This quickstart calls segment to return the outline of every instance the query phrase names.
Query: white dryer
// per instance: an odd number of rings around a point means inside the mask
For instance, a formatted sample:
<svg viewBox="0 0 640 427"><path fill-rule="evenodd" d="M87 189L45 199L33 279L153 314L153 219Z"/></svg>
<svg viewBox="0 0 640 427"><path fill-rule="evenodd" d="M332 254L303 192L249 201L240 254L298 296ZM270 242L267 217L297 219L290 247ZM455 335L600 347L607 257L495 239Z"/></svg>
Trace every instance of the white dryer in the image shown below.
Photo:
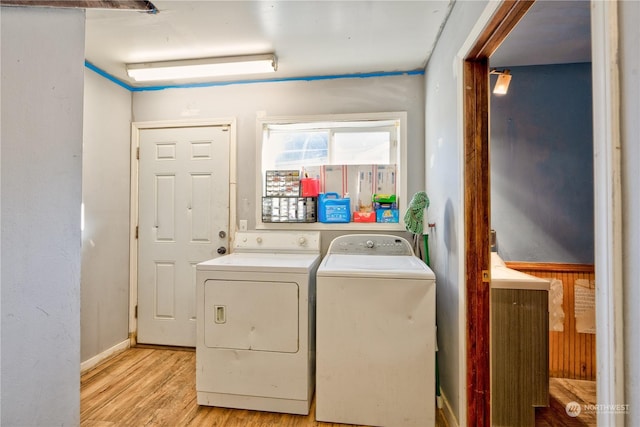
<svg viewBox="0 0 640 427"><path fill-rule="evenodd" d="M315 359L314 338L315 274L320 261L320 234L316 232L237 232L231 254L196 265L197 297L196 390L198 404L203 405L299 414L308 414L313 395Z"/></svg>
<svg viewBox="0 0 640 427"><path fill-rule="evenodd" d="M333 240L317 272L317 298L316 337L317 359L316 386L316 417L317 421L377 426L435 426L435 290L435 276L428 266L415 256L407 240L394 235L368 235L344 235Z"/></svg>

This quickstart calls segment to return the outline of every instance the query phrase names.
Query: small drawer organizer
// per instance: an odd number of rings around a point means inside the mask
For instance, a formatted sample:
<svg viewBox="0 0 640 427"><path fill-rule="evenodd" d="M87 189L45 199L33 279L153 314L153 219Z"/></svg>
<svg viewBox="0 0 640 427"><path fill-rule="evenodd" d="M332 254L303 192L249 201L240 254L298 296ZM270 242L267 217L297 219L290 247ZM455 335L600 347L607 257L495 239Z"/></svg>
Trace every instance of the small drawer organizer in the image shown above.
<svg viewBox="0 0 640 427"><path fill-rule="evenodd" d="M296 170L268 170L266 173L266 181L265 196L275 196L296 197L300 195L300 171Z"/></svg>
<svg viewBox="0 0 640 427"><path fill-rule="evenodd" d="M262 221L266 223L282 222L290 222L305 223L316 222L316 198L310 197L274 197L268 196L262 198Z"/></svg>

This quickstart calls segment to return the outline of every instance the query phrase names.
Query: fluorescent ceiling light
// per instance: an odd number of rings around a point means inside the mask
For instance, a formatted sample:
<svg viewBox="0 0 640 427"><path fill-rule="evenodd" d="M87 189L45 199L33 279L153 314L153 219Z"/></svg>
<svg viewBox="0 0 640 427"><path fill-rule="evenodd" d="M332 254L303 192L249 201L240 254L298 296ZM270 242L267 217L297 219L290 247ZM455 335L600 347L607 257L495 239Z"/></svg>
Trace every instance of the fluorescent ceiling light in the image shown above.
<svg viewBox="0 0 640 427"><path fill-rule="evenodd" d="M499 95L503 95L507 93L511 78L510 70L506 69L502 71L499 71L494 69L490 71L490 74L494 74L498 75L497 81L493 91L494 94Z"/></svg>
<svg viewBox="0 0 640 427"><path fill-rule="evenodd" d="M210 58L129 64L126 65L128 75L136 81L171 80L234 75L258 74L262 73L275 72L277 68L277 61L274 54L266 54L264 55L256 55Z"/></svg>

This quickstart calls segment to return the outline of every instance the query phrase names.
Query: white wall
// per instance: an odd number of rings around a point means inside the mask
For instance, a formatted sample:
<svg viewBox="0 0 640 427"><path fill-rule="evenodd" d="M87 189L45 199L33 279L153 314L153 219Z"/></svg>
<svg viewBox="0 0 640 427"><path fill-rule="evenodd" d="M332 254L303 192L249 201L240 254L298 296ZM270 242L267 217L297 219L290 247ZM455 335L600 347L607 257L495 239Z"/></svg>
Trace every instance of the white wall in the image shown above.
<svg viewBox="0 0 640 427"><path fill-rule="evenodd" d="M81 341L81 360L85 361L119 344L128 339L129 263L129 234L130 176L131 92L89 70L85 69L83 166L82 189L85 217L82 239L82 263L81 286L82 290Z"/></svg>
<svg viewBox="0 0 640 427"><path fill-rule="evenodd" d="M463 222L464 218L463 193L463 141L461 132L461 97L458 90L462 76L457 74L457 54L485 6L485 1L471 2L456 2L427 66L425 77L426 101L426 190L431 202L428 211L429 222L435 222L436 226L430 233L431 263L437 278L437 315L440 376L442 392L451 406L454 415L463 426L466 418L465 337L465 315L464 311L465 287L463 274L464 254L463 240L464 236Z"/></svg>
<svg viewBox="0 0 640 427"><path fill-rule="evenodd" d="M269 116L356 113L393 111L408 111L408 197L424 189L424 78L420 74L369 78L355 78L246 84L187 89L171 89L159 91L137 92L133 94L133 121L149 121L197 118L237 117L237 148L238 180L237 211L238 219L248 219L250 229L255 228L255 210L261 208L255 206L256 140L256 119L258 114L264 113ZM323 245L324 249L336 233L323 233Z"/></svg>
<svg viewBox="0 0 640 427"><path fill-rule="evenodd" d="M637 168L640 163L640 82L640 29L640 2L627 2L619 2L620 48L620 61L621 77L620 81L622 106L621 111L622 174L623 234L623 246L624 304L625 386L625 402L617 402L629 404L629 413L625 421L627 426L640 426L640 364L638 354L640 354L640 336L637 332L637 327L640 323L640 311L638 307L640 300L640 175Z"/></svg>
<svg viewBox="0 0 640 427"><path fill-rule="evenodd" d="M1 369L2 425L11 426L79 425L80 307L80 227L84 34L84 11L37 8L1 8L2 63L1 140L2 172L2 308Z"/></svg>

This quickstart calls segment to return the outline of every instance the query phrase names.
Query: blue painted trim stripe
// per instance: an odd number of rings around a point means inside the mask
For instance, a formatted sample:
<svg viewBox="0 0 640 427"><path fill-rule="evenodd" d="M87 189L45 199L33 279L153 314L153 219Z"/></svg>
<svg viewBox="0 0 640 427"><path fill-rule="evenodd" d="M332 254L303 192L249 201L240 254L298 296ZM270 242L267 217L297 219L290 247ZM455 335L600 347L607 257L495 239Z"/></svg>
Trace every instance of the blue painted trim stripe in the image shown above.
<svg viewBox="0 0 640 427"><path fill-rule="evenodd" d="M85 60L85 67L91 70L105 78L122 87L132 92L135 88L122 81L111 75L89 62L89 61Z"/></svg>
<svg viewBox="0 0 640 427"><path fill-rule="evenodd" d="M417 70L388 72L380 72L353 74L346 74L319 76L295 77L268 79L242 80L227 81L169 85L138 87L132 86L107 73L89 62L85 60L85 66L100 75L126 89L132 92L155 91L169 89L198 88L246 84L283 82L300 81L307 81L328 80L354 78L362 78L383 77L405 75L424 75L424 70L419 69Z"/></svg>

